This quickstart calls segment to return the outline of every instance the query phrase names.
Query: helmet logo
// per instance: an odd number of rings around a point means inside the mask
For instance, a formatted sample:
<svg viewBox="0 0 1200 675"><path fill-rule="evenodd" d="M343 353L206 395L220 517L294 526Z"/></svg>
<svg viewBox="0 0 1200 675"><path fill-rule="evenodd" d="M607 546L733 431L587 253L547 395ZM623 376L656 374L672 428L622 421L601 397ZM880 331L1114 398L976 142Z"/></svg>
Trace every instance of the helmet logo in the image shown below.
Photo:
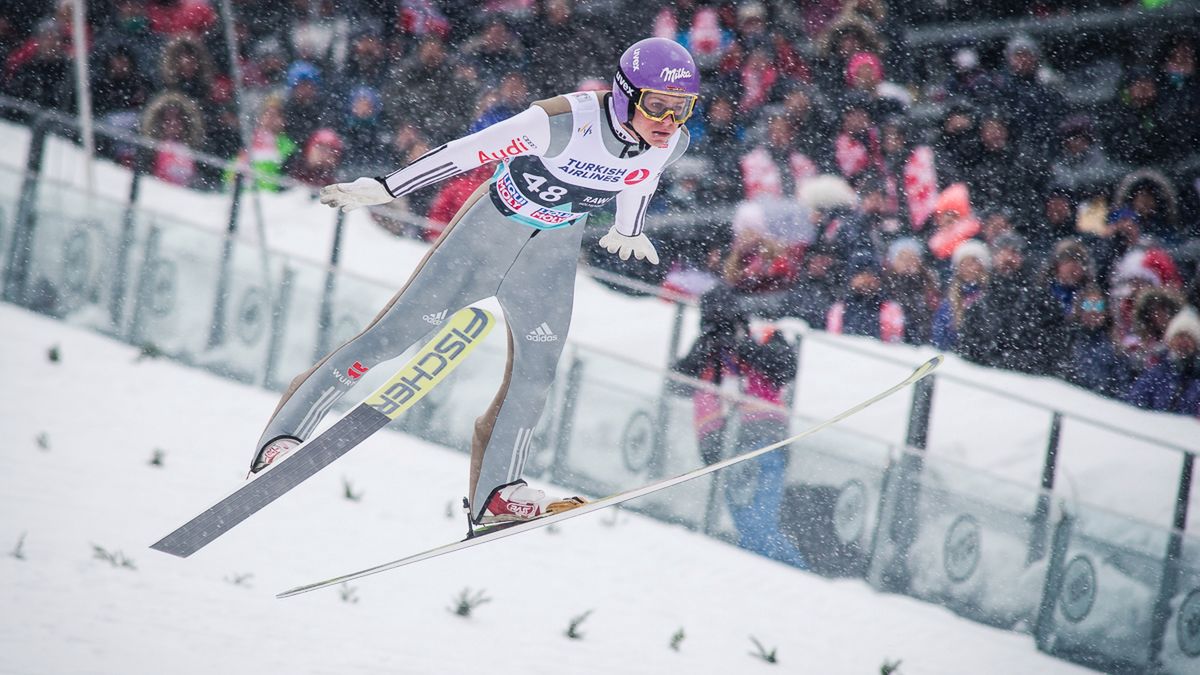
<svg viewBox="0 0 1200 675"><path fill-rule="evenodd" d="M640 67L640 48L636 48L633 52L632 64L632 70L636 72Z"/></svg>
<svg viewBox="0 0 1200 675"><path fill-rule="evenodd" d="M693 77L692 71L682 67L680 68L663 68L660 74L660 79L669 82L674 82L680 79L685 79Z"/></svg>

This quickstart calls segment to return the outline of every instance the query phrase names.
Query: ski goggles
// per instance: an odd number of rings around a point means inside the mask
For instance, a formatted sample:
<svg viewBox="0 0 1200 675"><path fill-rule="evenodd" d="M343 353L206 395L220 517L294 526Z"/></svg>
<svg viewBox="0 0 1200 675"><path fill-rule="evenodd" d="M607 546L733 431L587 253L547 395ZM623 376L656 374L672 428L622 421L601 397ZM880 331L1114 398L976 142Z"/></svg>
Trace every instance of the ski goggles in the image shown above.
<svg viewBox="0 0 1200 675"><path fill-rule="evenodd" d="M644 116L653 121L660 122L671 116L676 123L682 124L693 114L698 98L696 94L688 94L650 89L642 89L635 106Z"/></svg>

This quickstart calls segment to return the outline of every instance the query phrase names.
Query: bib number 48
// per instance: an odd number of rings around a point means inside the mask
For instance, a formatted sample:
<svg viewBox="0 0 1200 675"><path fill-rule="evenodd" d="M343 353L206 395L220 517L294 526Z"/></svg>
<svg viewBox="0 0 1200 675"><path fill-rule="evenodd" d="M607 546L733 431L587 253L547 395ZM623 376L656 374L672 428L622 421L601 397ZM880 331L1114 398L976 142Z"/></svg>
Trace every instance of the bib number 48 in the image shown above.
<svg viewBox="0 0 1200 675"><path fill-rule="evenodd" d="M543 191L538 192L548 180L544 177L528 173L521 173L522 177L526 184L527 189L531 192L537 194L538 199L547 202L554 202L558 201L567 193L567 189L561 186L556 185L552 185Z"/></svg>

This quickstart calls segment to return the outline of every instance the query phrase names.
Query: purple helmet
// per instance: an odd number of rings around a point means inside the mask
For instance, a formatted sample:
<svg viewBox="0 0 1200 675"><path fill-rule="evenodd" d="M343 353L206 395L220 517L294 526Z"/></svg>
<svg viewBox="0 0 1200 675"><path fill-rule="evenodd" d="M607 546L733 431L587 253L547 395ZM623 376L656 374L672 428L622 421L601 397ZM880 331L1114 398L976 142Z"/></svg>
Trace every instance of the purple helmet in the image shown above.
<svg viewBox="0 0 1200 675"><path fill-rule="evenodd" d="M629 47L622 56L613 83L614 109L619 122L629 123L643 90L654 90L698 97L700 84L699 72L692 57L684 47L670 39L654 37L642 40Z"/></svg>

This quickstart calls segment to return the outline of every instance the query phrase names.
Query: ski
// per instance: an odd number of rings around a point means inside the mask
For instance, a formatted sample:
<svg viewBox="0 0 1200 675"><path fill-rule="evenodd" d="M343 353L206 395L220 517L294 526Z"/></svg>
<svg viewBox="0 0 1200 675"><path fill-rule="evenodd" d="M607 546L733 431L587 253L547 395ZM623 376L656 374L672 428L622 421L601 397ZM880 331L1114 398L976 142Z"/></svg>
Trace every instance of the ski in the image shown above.
<svg viewBox="0 0 1200 675"><path fill-rule="evenodd" d="M269 466L248 483L154 544L150 548L181 557L188 557L337 459L413 406L460 364L495 325L495 318L486 310L469 307L459 311L445 321L440 330L388 381L324 432L299 446L289 455Z"/></svg>
<svg viewBox="0 0 1200 675"><path fill-rule="evenodd" d="M458 542L447 544L416 554L359 571L296 587L278 594L276 598L285 598L412 564L536 529L612 506L671 487L757 457L810 436L863 410L928 376L939 366L943 359L939 354L917 368L905 379L889 388L861 402L786 439L688 472L590 502L571 509L519 523L494 527Z"/></svg>

